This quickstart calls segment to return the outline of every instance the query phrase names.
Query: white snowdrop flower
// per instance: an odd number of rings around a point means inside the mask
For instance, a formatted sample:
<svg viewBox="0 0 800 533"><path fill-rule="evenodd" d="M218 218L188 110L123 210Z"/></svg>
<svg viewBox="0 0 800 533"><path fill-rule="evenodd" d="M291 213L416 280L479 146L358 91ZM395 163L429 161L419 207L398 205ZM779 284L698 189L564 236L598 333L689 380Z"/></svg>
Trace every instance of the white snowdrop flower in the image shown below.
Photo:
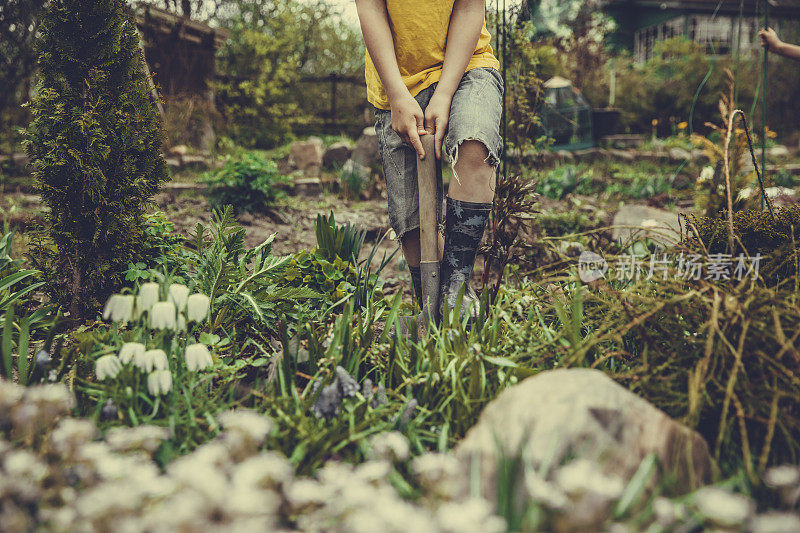
<svg viewBox="0 0 800 533"><path fill-rule="evenodd" d="M506 522L498 516L493 515L489 503L481 498L472 498L459 502L450 502L442 504L436 512L436 516L440 531L448 533L460 533L473 531L487 533L501 533L507 530Z"/></svg>
<svg viewBox="0 0 800 533"><path fill-rule="evenodd" d="M133 364L143 372L148 373L152 371L154 367L153 350L143 350L141 351L135 351L133 357Z"/></svg>
<svg viewBox="0 0 800 533"><path fill-rule="evenodd" d="M57 426L50 435L50 440L57 451L63 455L68 455L81 446L93 440L96 433L96 426L89 420L83 419L65 418L60 421Z"/></svg>
<svg viewBox="0 0 800 533"><path fill-rule="evenodd" d="M227 512L234 516L254 516L268 514L277 514L282 499L275 493L270 491L254 490L248 487L232 487L226 490L224 507Z"/></svg>
<svg viewBox="0 0 800 533"><path fill-rule="evenodd" d="M755 517L752 521L750 530L754 533L794 533L800 530L800 516L790 512L783 512L771 511Z"/></svg>
<svg viewBox="0 0 800 533"><path fill-rule="evenodd" d="M116 427L109 430L105 436L105 442L114 452L129 452L142 450L151 453L155 452L164 440L169 439L169 431L167 428L150 425L142 425L134 427Z"/></svg>
<svg viewBox="0 0 800 533"><path fill-rule="evenodd" d="M149 282L141 285L136 301L137 309L138 313L140 313L151 310L152 306L159 301L159 292L160 288L158 283Z"/></svg>
<svg viewBox="0 0 800 533"><path fill-rule="evenodd" d="M198 492L186 490L179 490L158 503L148 507L148 511L142 515L142 526L139 531L167 532L176 531L204 531L209 529L209 524L207 523L208 503Z"/></svg>
<svg viewBox="0 0 800 533"><path fill-rule="evenodd" d="M152 368L155 370L169 370L169 365L167 355L164 350L158 349L148 350L149 354L149 358L152 362Z"/></svg>
<svg viewBox="0 0 800 533"><path fill-rule="evenodd" d="M716 487L703 487L694 494L693 502L699 512L710 521L720 526L731 527L743 525L753 511L753 502L746 497L732 493Z"/></svg>
<svg viewBox="0 0 800 533"><path fill-rule="evenodd" d="M213 468L222 471L227 471L231 465L232 461L228 450L222 442L218 439L209 442L196 449L190 456L186 456L188 460L194 461L195 466L201 466L204 468Z"/></svg>
<svg viewBox="0 0 800 533"><path fill-rule="evenodd" d="M0 380L0 413L8 413L11 407L19 403L26 389L12 381L4 380Z"/></svg>
<svg viewBox="0 0 800 533"><path fill-rule="evenodd" d="M595 462L585 459L579 459L571 462L559 469L556 475L556 481L567 494L578 495L589 493L612 500L618 498L624 489L624 482L618 477L605 475Z"/></svg>
<svg viewBox="0 0 800 533"><path fill-rule="evenodd" d="M154 329L174 329L176 325L176 312L175 305L171 302L158 302L152 306L150 317L150 327Z"/></svg>
<svg viewBox="0 0 800 533"><path fill-rule="evenodd" d="M123 364L127 364L134 360L138 356L140 359L146 350L145 345L137 342L131 342L123 344L117 357Z"/></svg>
<svg viewBox="0 0 800 533"><path fill-rule="evenodd" d="M702 183L707 182L712 180L714 176L714 168L710 166L705 166L702 170L698 179L698 183Z"/></svg>
<svg viewBox="0 0 800 533"><path fill-rule="evenodd" d="M375 484L387 479L392 470L392 466L389 462L381 460L374 460L364 462L358 465L355 470L356 477L361 481L367 484Z"/></svg>
<svg viewBox="0 0 800 533"><path fill-rule="evenodd" d="M209 297L203 294L197 293L189 296L187 300L187 321L203 321L208 315L210 307L210 301Z"/></svg>
<svg viewBox="0 0 800 533"><path fill-rule="evenodd" d="M116 322L126 323L132 319L134 308L134 295L128 295L114 294L108 299L103 312L103 319L106 320L110 319Z"/></svg>
<svg viewBox="0 0 800 533"><path fill-rule="evenodd" d="M24 393L23 398L23 403L29 403L35 405L39 416L43 417L43 420L52 421L59 417L67 414L75 405L75 400L73 395L65 385L61 383L53 383L27 388Z"/></svg>
<svg viewBox="0 0 800 533"><path fill-rule="evenodd" d="M195 372L205 369L213 365L213 360L210 352L204 344L198 343L186 346L185 355L186 365L189 370Z"/></svg>
<svg viewBox="0 0 800 533"><path fill-rule="evenodd" d="M409 458L410 452L410 447L408 441L404 435L397 431L391 431L378 434L370 439L370 457L376 459L382 459L398 461L405 461Z"/></svg>
<svg viewBox="0 0 800 533"><path fill-rule="evenodd" d="M171 301L176 307L180 311L184 310L190 293L189 289L186 285L173 283L169 286L168 293L168 301Z"/></svg>
<svg viewBox="0 0 800 533"><path fill-rule="evenodd" d="M331 500L335 495L335 491L328 485L309 479L297 479L284 491L288 502L294 511L300 510L307 506L316 505L323 505Z"/></svg>
<svg viewBox="0 0 800 533"><path fill-rule="evenodd" d="M171 477L182 486L189 488L202 494L208 502L218 502L223 495L221 489L228 486L226 473L219 465L219 461L209 460L202 457L195 457L191 454L170 463L167 470Z"/></svg>
<svg viewBox="0 0 800 533"><path fill-rule="evenodd" d="M101 357L96 361L95 368L96 375L99 380L104 380L107 378L115 378L122 368L122 364L117 356L112 354L108 354Z"/></svg>
<svg viewBox="0 0 800 533"><path fill-rule="evenodd" d="M286 458L276 452L266 451L245 460L237 465L232 475L232 484L241 487L249 487L257 489L274 489L293 478L293 468Z"/></svg>
<svg viewBox="0 0 800 533"><path fill-rule="evenodd" d="M169 370L158 370L149 374L147 381L148 390L152 396L156 396L168 393L172 388L172 376Z"/></svg>
<svg viewBox="0 0 800 533"><path fill-rule="evenodd" d="M769 487L777 489L792 488L800 484L800 468L792 465L784 465L782 466L774 467L767 470L764 476L764 481Z"/></svg>
<svg viewBox="0 0 800 533"><path fill-rule="evenodd" d="M652 508L657 522L662 526L666 528L672 525L678 520L684 518L685 513L685 509L682 505L664 497L658 497L653 500Z"/></svg>
<svg viewBox="0 0 800 533"><path fill-rule="evenodd" d="M233 410L224 412L219 415L218 419L222 426L227 431L238 432L255 442L261 444L273 429L273 422L266 416L254 411L242 409L243 410Z"/></svg>
<svg viewBox="0 0 800 533"><path fill-rule="evenodd" d="M47 466L43 463L31 452L27 450L22 449L12 451L5 455L3 463L3 467L4 475L13 480L19 481L23 480L37 483L42 481L46 476L48 471Z"/></svg>

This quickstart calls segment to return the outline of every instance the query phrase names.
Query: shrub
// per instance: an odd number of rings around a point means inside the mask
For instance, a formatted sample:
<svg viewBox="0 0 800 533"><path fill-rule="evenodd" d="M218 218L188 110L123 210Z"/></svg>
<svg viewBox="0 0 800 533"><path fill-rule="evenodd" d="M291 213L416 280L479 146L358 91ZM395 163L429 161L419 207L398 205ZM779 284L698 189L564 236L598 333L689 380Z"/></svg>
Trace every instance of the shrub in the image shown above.
<svg viewBox="0 0 800 533"><path fill-rule="evenodd" d="M571 193L578 193L586 189L587 184L591 181L591 175L580 168L572 165L563 165L547 172L538 182L536 190L544 196L556 200L558 200Z"/></svg>
<svg viewBox="0 0 800 533"><path fill-rule="evenodd" d="M150 281L158 279L158 274L173 273L180 269L182 260L184 256L184 238L175 232L173 223L167 219L163 212L159 211L144 216L145 229L144 234L145 241L142 254L135 263L130 263L125 274L125 281L134 282L139 280Z"/></svg>
<svg viewBox="0 0 800 533"><path fill-rule="evenodd" d="M123 0L58 0L49 4L41 26L41 37L38 48L40 72L36 96L31 105L33 119L27 131L27 146L35 178L44 204L50 209L45 216L48 226L34 253L35 262L45 274L50 294L56 302L67 307L75 321L88 317L121 283L126 266L142 251L143 215L147 201L167 178L166 166L160 154L162 130L145 73L135 24Z"/></svg>
<svg viewBox="0 0 800 533"><path fill-rule="evenodd" d="M315 229L318 248L328 260L333 260L336 256L357 263L366 237L366 230L360 230L348 223L342 226L336 225L334 213L332 211L329 217L319 214L315 223Z"/></svg>
<svg viewBox="0 0 800 533"><path fill-rule="evenodd" d="M370 176L368 171L364 171L358 165L344 165L338 172L338 179L341 190L345 198L352 200L357 200L363 191L369 186Z"/></svg>
<svg viewBox="0 0 800 533"><path fill-rule="evenodd" d="M265 158L251 152L246 154L240 159L228 159L221 169L207 173L203 179L209 186L209 198L213 207L218 209L231 204L236 212L262 212L274 204L276 200L285 196L285 192L279 188L279 184L286 183L287 179L280 174L274 161Z"/></svg>

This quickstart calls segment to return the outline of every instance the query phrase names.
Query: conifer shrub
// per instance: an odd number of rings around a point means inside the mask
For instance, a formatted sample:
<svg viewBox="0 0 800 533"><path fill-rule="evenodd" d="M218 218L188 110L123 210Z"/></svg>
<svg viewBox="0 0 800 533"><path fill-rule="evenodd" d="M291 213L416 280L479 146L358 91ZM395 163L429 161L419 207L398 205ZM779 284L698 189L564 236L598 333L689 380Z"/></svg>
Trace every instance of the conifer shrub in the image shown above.
<svg viewBox="0 0 800 533"><path fill-rule="evenodd" d="M127 265L135 260L143 243L143 216L149 200L168 175L160 150L163 133L144 69L135 23L123 0L53 0L42 17L39 45L39 73L36 95L30 105L32 120L28 128L26 143L38 189L49 211L31 258L45 274L51 298L69 310L74 319L86 318L121 284Z"/></svg>

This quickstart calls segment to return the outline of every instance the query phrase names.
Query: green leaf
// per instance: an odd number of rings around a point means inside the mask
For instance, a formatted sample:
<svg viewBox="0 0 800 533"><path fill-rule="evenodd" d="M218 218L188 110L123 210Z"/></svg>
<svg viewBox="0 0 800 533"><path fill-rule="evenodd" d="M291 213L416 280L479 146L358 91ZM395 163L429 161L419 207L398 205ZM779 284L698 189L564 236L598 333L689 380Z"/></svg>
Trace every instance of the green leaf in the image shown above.
<svg viewBox="0 0 800 533"><path fill-rule="evenodd" d="M615 519L623 517L642 496L656 470L657 462L657 456L654 452L644 458L623 492L617 504L614 515Z"/></svg>
<svg viewBox="0 0 800 533"><path fill-rule="evenodd" d="M15 311L13 305L12 305L5 314L4 320L3 335L0 341L0 356L2 354L4 375L10 380L12 376L12 345L13 326Z"/></svg>
<svg viewBox="0 0 800 533"><path fill-rule="evenodd" d="M488 356L484 356L483 359L487 362L491 363L497 366L512 368L518 368L518 364L508 358L504 357Z"/></svg>

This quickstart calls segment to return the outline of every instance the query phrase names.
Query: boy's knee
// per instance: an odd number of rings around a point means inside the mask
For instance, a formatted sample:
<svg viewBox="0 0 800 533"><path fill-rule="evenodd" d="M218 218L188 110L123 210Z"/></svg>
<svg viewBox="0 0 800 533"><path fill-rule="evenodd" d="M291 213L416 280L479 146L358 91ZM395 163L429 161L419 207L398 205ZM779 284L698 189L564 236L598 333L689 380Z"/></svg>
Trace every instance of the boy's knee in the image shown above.
<svg viewBox="0 0 800 533"><path fill-rule="evenodd" d="M456 166L458 171L470 173L481 172L492 172L493 170L488 161L489 155L489 151L483 142L475 140L466 140L458 147Z"/></svg>

